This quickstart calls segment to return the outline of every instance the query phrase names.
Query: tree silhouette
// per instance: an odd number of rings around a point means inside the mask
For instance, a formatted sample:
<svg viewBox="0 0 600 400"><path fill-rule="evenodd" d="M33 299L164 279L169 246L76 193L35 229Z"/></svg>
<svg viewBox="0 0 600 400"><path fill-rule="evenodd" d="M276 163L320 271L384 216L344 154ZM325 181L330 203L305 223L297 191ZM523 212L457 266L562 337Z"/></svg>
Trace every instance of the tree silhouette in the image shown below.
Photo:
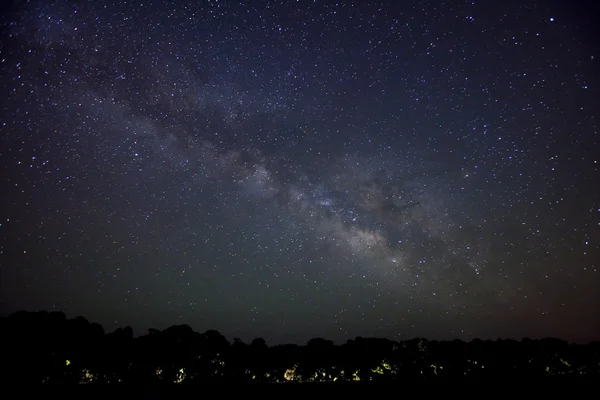
<svg viewBox="0 0 600 400"><path fill-rule="evenodd" d="M198 333L187 325L174 325L163 330L149 329L146 335L135 337L130 326L106 334L102 327L81 317L69 319L62 313L38 312L18 312L0 319L0 339L3 343L2 378L10 382L21 384L75 384L154 383L169 384L243 382L411 382L423 380L459 380L480 381L493 379L540 378L597 379L600 374L600 343L594 342L584 345L571 344L555 338L513 340L431 341L421 338L400 342L377 338L354 338L339 346L324 338L312 338L305 346L291 345L268 346L264 339L256 338L249 345L236 338L231 345L222 334L214 330Z"/></svg>

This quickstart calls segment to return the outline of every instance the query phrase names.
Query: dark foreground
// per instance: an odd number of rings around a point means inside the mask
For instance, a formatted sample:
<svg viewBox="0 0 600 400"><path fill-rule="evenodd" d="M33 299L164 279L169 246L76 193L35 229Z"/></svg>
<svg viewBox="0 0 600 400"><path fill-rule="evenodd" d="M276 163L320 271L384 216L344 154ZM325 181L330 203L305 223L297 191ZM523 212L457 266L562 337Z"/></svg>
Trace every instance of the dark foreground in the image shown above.
<svg viewBox="0 0 600 400"><path fill-rule="evenodd" d="M396 388L419 384L420 391L446 384L484 384L489 388L501 389L505 386L535 384L539 387L600 381L600 343L572 344L558 339L516 340L431 341L421 338L400 342L377 338L356 338L339 345L321 338L313 338L304 346L294 345L268 346L260 337L248 344L236 339L232 344L216 330L198 334L186 325L173 326L161 331L151 329L147 335L134 338L131 329L125 328L106 334L100 325L89 322L83 318L66 319L63 313L32 313L22 312L0 319L0 341L2 347L1 380L22 388L34 390L43 383L46 392L55 392L62 397L68 393L82 392L86 397L111 396L130 391L133 398L176 393L198 395L208 390L223 393L234 391L253 392L316 393L333 390L336 394L375 390L392 385Z"/></svg>
<svg viewBox="0 0 600 400"><path fill-rule="evenodd" d="M400 382L384 384L364 383L305 383L214 385L148 385L100 386L86 385L65 387L43 386L30 387L19 392L24 399L42 395L63 399L133 399L180 399L218 396L252 398L259 396L270 395L292 397L318 396L322 398L333 396L340 399L365 397L374 398L379 395L388 397L416 396L440 396L451 397L458 396L505 395L517 395L554 396L558 392L568 393L571 397L579 392L583 395L593 387L597 386L598 382L590 379L567 377L530 380L522 379L505 381L501 379L480 381L461 380L452 382L443 380L412 382Z"/></svg>

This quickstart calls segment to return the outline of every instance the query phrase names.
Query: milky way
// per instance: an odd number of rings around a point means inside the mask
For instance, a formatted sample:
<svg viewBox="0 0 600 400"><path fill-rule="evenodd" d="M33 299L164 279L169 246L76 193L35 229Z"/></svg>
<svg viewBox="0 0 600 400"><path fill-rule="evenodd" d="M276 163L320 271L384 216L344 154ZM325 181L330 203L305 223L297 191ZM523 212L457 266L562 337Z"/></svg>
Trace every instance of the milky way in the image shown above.
<svg viewBox="0 0 600 400"><path fill-rule="evenodd" d="M598 339L598 279L600 216L598 122L599 46L590 11L537 2L362 2L305 1L289 2L32 2L16 2L2 14L0 79L1 187L0 263L2 311L54 309L88 317L110 329L129 324L138 332L184 322L198 330L217 329L228 337L265 337L269 343L300 342L319 335L339 341L359 335L406 339L416 336L447 339L556 336L575 341Z"/></svg>

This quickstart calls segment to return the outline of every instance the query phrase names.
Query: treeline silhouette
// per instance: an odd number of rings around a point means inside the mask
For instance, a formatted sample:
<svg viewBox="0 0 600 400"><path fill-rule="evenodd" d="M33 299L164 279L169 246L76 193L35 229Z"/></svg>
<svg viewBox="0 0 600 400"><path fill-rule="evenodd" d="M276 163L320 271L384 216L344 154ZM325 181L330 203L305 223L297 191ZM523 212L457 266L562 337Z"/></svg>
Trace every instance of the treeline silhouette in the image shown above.
<svg viewBox="0 0 600 400"><path fill-rule="evenodd" d="M147 335L135 338L129 326L106 334L100 324L90 323L83 317L68 319L62 312L36 312L18 312L0 319L0 337L2 345L2 377L9 382L21 384L42 383L52 384L175 383L213 383L338 382L383 382L433 380L473 380L525 377L529 379L539 377L597 378L600 374L600 342L592 342L586 345L570 344L559 339L481 341L430 341L420 338L400 342L376 338L355 338L340 346L321 338L313 338L305 345L281 345L269 347L262 338L254 339L249 345L236 338L232 344L217 331L195 332L187 325L175 325L161 331L150 329Z"/></svg>

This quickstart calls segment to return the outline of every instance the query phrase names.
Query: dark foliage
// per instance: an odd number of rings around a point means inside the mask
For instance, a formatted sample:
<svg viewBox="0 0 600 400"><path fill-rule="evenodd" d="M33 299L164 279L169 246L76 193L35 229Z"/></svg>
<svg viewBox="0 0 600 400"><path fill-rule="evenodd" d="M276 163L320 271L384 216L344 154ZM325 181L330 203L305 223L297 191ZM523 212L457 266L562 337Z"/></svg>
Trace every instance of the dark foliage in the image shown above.
<svg viewBox="0 0 600 400"><path fill-rule="evenodd" d="M600 342L594 342L584 345L570 344L559 339L474 341L467 343L458 340L438 342L419 338L402 342L373 338L356 338L336 347L333 342L320 338L311 339L305 346L287 345L269 347L263 339L258 338L247 344L237 338L231 343L217 331L195 332L187 325L176 325L161 331L150 329L147 335L134 338L132 329L128 327L106 334L101 326L82 317L67 319L62 312L18 312L0 320L0 338L3 344L2 377L8 382L22 384L40 383L55 384L88 383L95 384L118 383L239 383L258 384L281 382L363 382L378 383L428 381L482 380L504 378L528 378L562 377L570 379L596 379L600 374Z"/></svg>

